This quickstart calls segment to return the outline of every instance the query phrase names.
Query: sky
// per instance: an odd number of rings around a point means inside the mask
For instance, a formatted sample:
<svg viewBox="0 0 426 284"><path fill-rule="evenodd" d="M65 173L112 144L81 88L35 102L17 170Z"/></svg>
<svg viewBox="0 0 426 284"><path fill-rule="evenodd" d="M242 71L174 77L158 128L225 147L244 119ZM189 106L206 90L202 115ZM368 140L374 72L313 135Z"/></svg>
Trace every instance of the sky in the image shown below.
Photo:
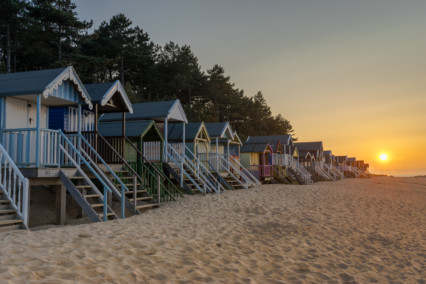
<svg viewBox="0 0 426 284"><path fill-rule="evenodd" d="M113 15L124 13L133 23L147 32L154 43L162 45L170 41L191 47L204 71L216 64L221 65L234 84L250 97L261 90L274 115L280 113L290 121L300 142L323 141L325 150L331 149L335 155L347 155L368 162L372 173L400 176L426 175L426 16L426 0L359 0L355 1L343 0L261 0L151 0L80 0L76 1L78 17L85 20L93 20L96 29L102 21L108 21ZM382 152L388 154L389 159L385 162L380 161L379 156Z"/></svg>

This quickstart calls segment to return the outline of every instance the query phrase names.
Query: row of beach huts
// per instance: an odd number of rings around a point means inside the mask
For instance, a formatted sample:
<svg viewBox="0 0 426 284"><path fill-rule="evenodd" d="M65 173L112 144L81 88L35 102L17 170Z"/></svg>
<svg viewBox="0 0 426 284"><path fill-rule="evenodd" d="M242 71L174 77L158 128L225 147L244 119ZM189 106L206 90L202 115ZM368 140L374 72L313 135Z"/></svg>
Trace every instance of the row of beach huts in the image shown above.
<svg viewBox="0 0 426 284"><path fill-rule="evenodd" d="M249 136L245 142L241 141L236 130L227 122L214 123L188 122L183 108L179 100L131 104L120 81L94 84L83 84L72 66L65 68L6 74L0 74L0 230L29 229L31 214L37 214L36 204L29 201L45 188L49 188L55 195L55 217L58 224L66 223L67 199L71 198L74 205L80 207L84 216L95 222L106 221L142 213L165 202L177 200L187 194L220 193L227 190L246 189L268 183L308 184L319 181L334 181L339 179L368 177L368 164L347 156L335 156L330 150L324 151L322 142L294 142L291 135Z"/></svg>

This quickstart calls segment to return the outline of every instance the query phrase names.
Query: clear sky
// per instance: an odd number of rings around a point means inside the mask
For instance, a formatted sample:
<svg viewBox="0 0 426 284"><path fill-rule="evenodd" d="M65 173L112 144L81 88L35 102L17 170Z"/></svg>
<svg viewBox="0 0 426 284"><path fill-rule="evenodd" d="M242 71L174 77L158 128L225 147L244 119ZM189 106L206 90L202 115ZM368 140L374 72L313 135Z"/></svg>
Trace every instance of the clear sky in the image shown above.
<svg viewBox="0 0 426 284"><path fill-rule="evenodd" d="M114 14L123 13L146 32L155 43L162 45L171 40L181 45L188 44L198 58L203 70L210 68L215 64L221 65L234 83L247 94L251 96L261 90L275 114L280 113L290 120L300 141L323 141L326 150L331 149L335 155L355 156L370 163L370 170L375 173L384 173L396 175L426 175L426 1L420 0L332 0L269 0L265 1L249 0L158 0L154 1L130 0L76 0L79 19L94 20L95 29L103 20L108 21ZM383 152L389 155L388 162L380 162L378 156Z"/></svg>

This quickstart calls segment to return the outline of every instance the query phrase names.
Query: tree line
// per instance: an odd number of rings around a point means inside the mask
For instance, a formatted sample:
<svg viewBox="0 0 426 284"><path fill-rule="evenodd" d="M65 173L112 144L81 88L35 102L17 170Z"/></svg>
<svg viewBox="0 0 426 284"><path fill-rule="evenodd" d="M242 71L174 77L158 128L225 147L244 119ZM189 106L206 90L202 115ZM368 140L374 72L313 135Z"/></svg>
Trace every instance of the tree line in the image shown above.
<svg viewBox="0 0 426 284"><path fill-rule="evenodd" d="M103 21L98 28L90 32L93 22L80 20L76 12L76 5L69 0L1 0L0 5L0 73L18 72L61 67L73 65L84 83L92 83L110 81L120 79L133 103L174 99L180 100L190 121L220 122L227 121L237 130L241 138L245 139L248 135L269 135L290 134L294 131L289 121L280 114L274 116L261 91L252 96L248 96L233 84L223 67L215 65L203 72L197 58L188 45L181 46L171 41L162 46L154 43L143 29L135 25L123 14L117 14L108 21Z"/></svg>

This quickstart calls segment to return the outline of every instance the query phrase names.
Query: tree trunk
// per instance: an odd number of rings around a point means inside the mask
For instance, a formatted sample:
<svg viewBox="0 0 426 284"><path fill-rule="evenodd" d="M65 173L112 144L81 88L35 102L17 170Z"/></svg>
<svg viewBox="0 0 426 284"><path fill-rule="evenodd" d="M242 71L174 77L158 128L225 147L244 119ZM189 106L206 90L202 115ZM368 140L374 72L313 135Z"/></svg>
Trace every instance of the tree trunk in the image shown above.
<svg viewBox="0 0 426 284"><path fill-rule="evenodd" d="M7 27L6 34L6 38L7 52L6 68L7 73L10 73L11 71L11 48L10 31L10 23L7 23L6 27Z"/></svg>
<svg viewBox="0 0 426 284"><path fill-rule="evenodd" d="M124 87L124 58L121 52L121 64L120 68L121 78L120 77L121 82L123 85Z"/></svg>

